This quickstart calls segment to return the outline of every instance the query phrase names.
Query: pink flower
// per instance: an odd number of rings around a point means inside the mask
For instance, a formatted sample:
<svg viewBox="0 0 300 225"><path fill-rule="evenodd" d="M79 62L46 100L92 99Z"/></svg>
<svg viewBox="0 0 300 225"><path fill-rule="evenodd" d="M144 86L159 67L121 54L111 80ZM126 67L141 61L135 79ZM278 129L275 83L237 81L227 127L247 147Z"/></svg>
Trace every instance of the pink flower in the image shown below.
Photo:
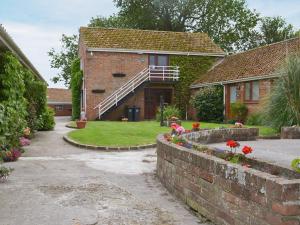
<svg viewBox="0 0 300 225"><path fill-rule="evenodd" d="M27 146L31 144L31 141L28 139L24 137L22 137L19 139L20 143L20 144L23 148L23 146Z"/></svg>

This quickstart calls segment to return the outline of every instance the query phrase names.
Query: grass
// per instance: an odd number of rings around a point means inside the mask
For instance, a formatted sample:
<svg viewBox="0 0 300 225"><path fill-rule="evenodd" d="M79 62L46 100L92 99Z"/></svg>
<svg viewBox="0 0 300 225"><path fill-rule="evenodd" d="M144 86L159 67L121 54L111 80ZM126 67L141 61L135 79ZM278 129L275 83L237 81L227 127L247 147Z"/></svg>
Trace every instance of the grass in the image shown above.
<svg viewBox="0 0 300 225"><path fill-rule="evenodd" d="M93 121L89 121L85 129L71 131L68 135L68 137L80 143L85 144L89 144L101 146L120 147L135 146L140 145L151 144L155 143L155 139L158 134L163 133L170 131L170 128L164 127L160 127L159 123L155 121L131 122L94 121ZM224 124L210 123L201 122L201 128L209 128L228 127L233 125L228 124ZM260 129L260 135L265 136L269 136L277 133L272 129L273 128L256 126ZM193 122L189 121L184 121L183 126L187 129L191 129ZM247 126L250 127L256 127L254 126Z"/></svg>

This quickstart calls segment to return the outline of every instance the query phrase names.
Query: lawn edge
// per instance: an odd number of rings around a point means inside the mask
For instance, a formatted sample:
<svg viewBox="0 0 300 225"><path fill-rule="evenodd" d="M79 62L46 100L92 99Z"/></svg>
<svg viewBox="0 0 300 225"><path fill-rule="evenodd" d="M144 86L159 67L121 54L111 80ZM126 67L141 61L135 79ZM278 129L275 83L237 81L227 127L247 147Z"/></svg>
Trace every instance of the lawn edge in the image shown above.
<svg viewBox="0 0 300 225"><path fill-rule="evenodd" d="M140 145L136 146L120 147L101 146L100 146L84 144L79 143L70 138L66 135L64 135L63 138L66 142L76 147L85 149L94 150L114 151L126 151L137 150L141 150L151 148L155 148L156 146L156 144Z"/></svg>

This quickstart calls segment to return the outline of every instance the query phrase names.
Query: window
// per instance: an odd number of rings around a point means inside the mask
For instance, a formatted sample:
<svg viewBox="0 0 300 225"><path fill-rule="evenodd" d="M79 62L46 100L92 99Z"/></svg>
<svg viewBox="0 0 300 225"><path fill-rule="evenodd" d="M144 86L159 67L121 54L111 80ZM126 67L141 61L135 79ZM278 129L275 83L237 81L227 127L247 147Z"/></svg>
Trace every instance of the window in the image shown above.
<svg viewBox="0 0 300 225"><path fill-rule="evenodd" d="M259 85L259 81L251 81L253 82L249 82L245 83L245 101L258 101L260 96Z"/></svg>
<svg viewBox="0 0 300 225"><path fill-rule="evenodd" d="M230 103L235 103L237 100L237 86L230 86Z"/></svg>
<svg viewBox="0 0 300 225"><path fill-rule="evenodd" d="M62 106L64 105L56 105L55 107L55 111L62 111L64 107Z"/></svg>
<svg viewBox="0 0 300 225"><path fill-rule="evenodd" d="M162 66L168 66L169 64L169 59L167 55L150 55L149 58L149 65Z"/></svg>

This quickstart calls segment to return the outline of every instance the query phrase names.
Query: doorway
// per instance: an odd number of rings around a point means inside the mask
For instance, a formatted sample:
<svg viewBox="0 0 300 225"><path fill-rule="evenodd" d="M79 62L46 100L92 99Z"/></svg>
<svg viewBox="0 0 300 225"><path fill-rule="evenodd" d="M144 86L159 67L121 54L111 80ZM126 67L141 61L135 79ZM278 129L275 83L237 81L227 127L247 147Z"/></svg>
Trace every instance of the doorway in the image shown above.
<svg viewBox="0 0 300 225"><path fill-rule="evenodd" d="M165 103L170 104L172 103L172 97L173 91L171 88L167 89L157 88L146 88L144 89L145 103L145 114L144 118L147 119L155 119L156 113L160 105L160 96L163 96L164 100Z"/></svg>

